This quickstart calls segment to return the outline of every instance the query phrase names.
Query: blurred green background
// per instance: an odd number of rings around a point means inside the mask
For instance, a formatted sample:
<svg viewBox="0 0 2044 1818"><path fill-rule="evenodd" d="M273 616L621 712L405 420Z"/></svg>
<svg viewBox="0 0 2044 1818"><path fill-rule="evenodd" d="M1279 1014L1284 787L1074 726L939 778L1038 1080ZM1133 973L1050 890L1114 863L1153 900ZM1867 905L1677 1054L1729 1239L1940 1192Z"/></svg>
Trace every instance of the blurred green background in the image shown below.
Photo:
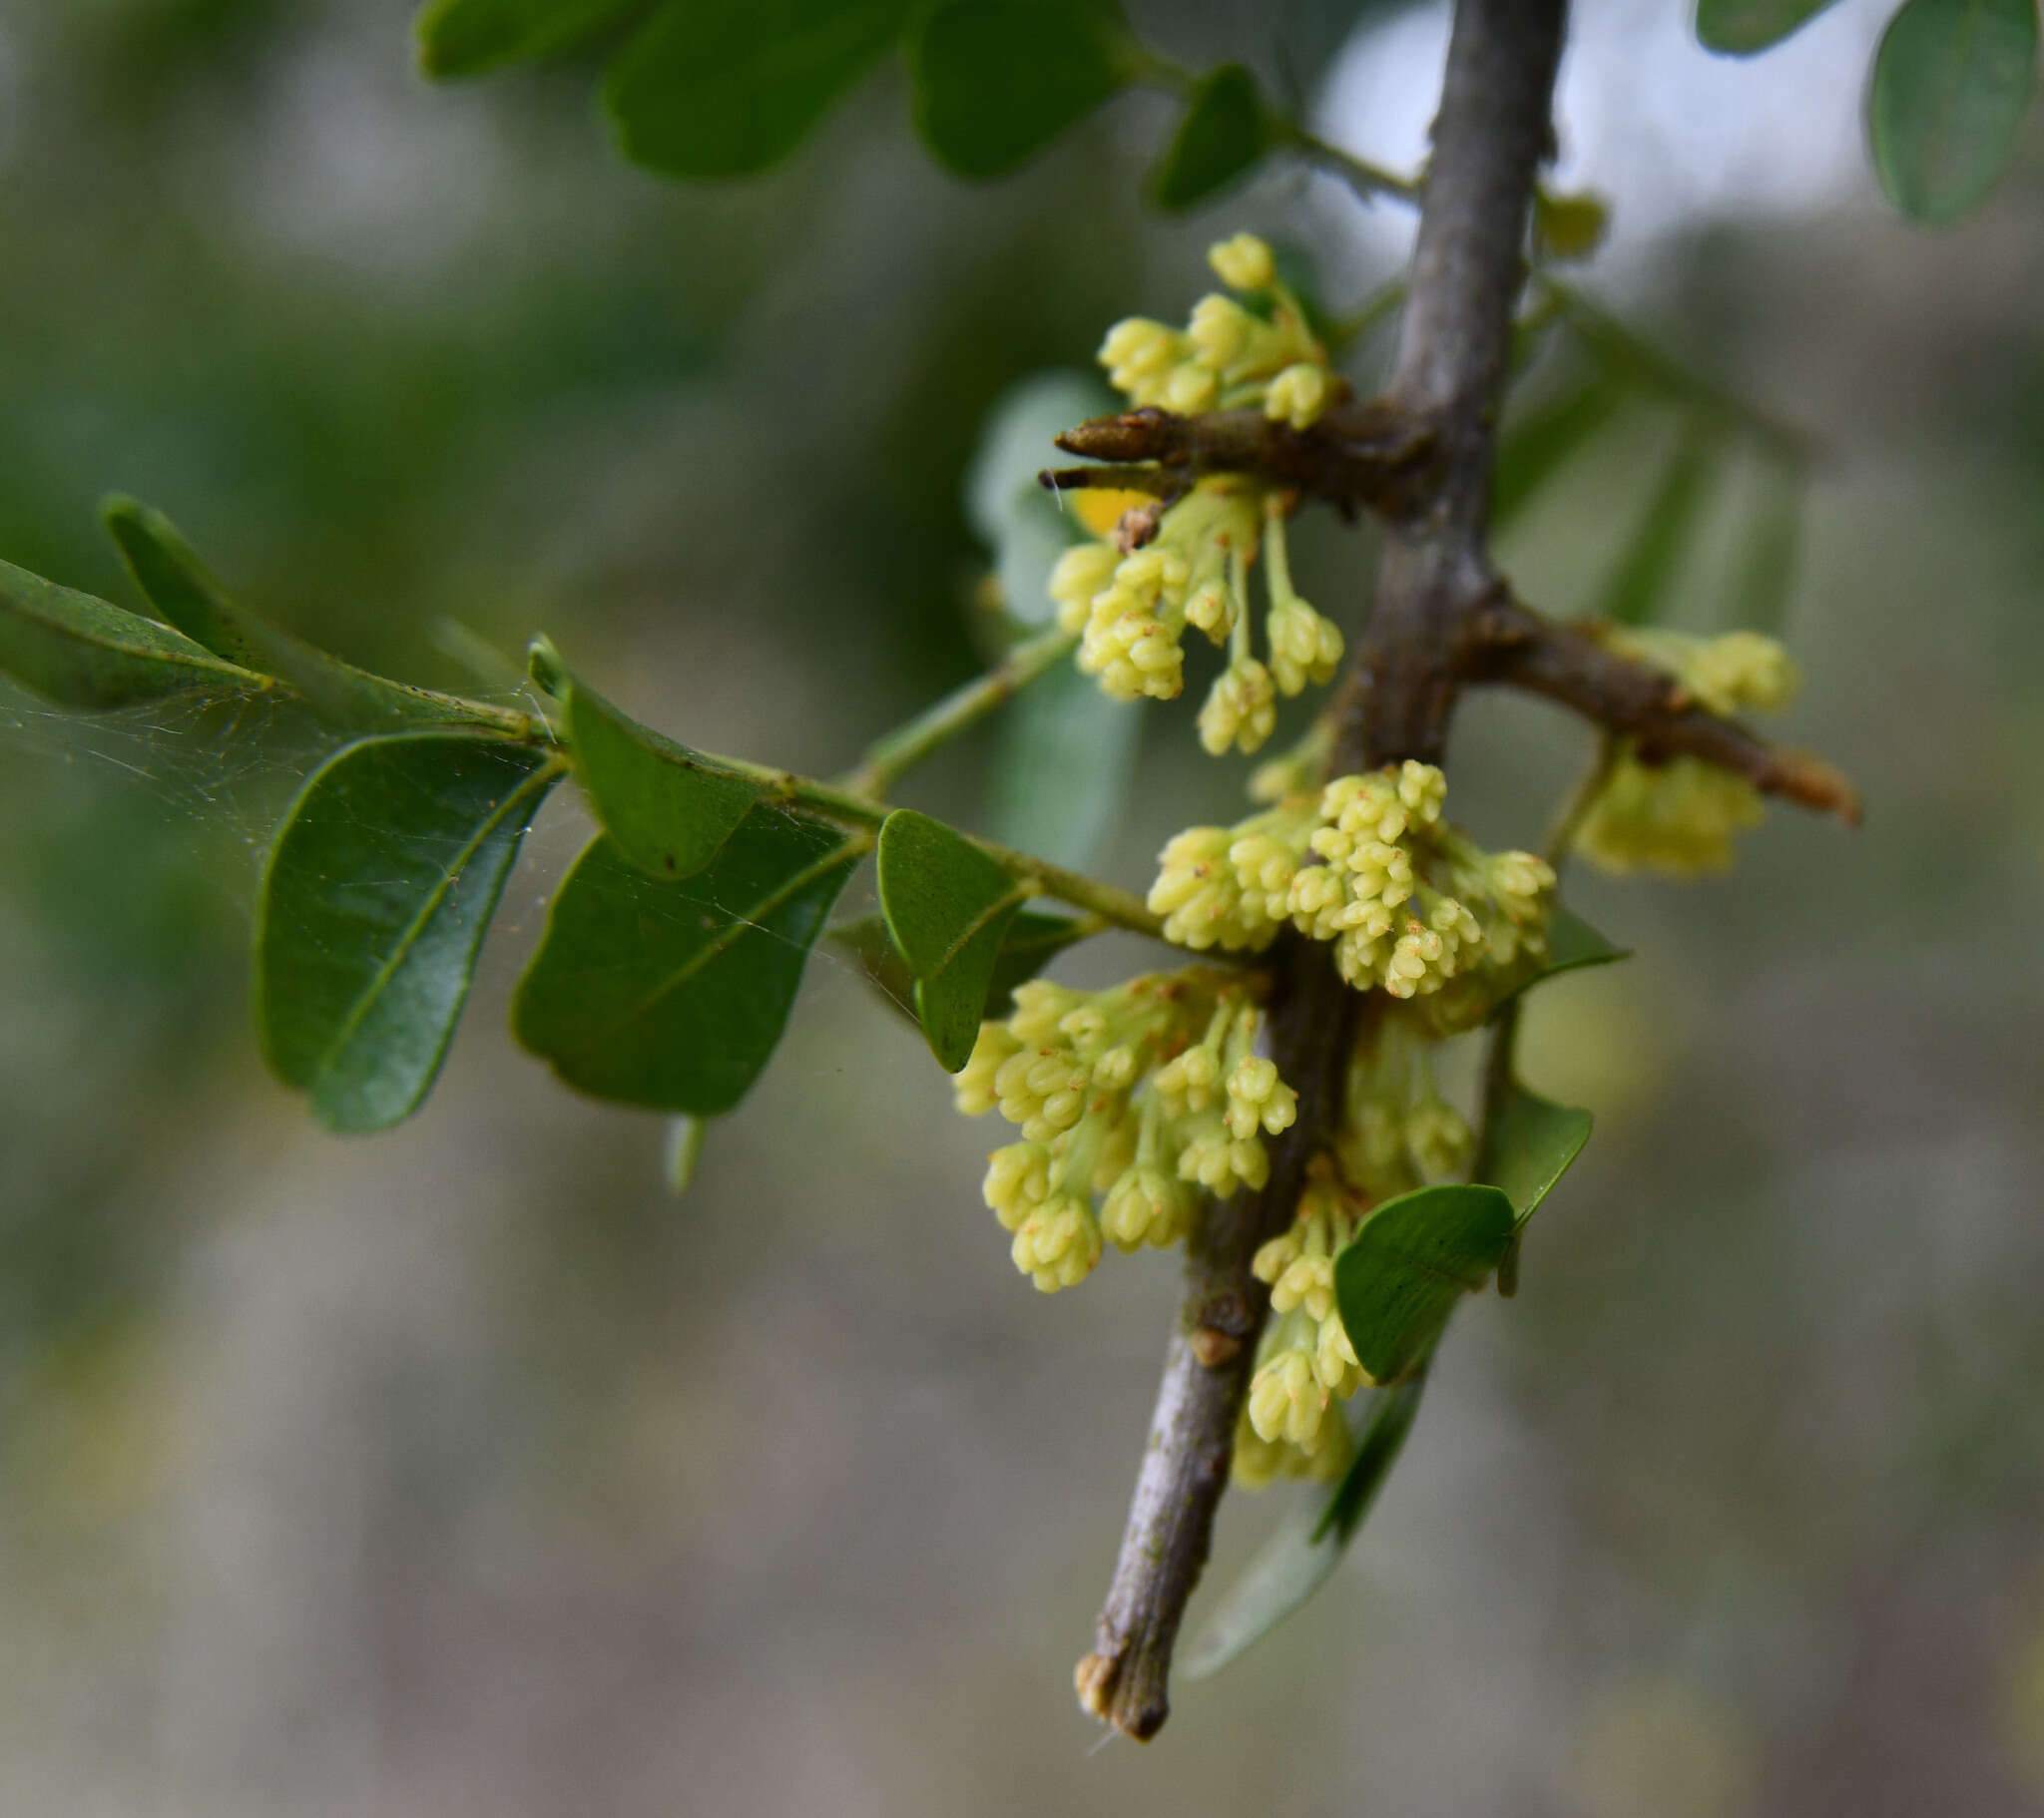
<svg viewBox="0 0 2044 1818"><path fill-rule="evenodd" d="M2044 139L2033 121L2008 185L1962 229L1930 237L1887 217L1859 160L1765 205L1676 193L1588 281L1668 345L1824 445L1788 631L1811 678L1788 733L1843 763L1870 803L1859 835L1777 809L1733 878L1693 887L1580 879L1571 894L1639 958L1547 991L1530 1017L1528 1077L1599 1114L1597 1137L1532 1234L1520 1297L1461 1317L1408 1455L1347 1567L1300 1618L1213 1683L1186 1686L1157 1745L1097 1744L1068 1687L1115 1550L1177 1285L1169 1265L1111 1260L1083 1291L1043 1300L1015 1276L976 1182L993 1131L951 1117L947 1084L844 964L818 952L787 1044L679 1202L661 1187L659 1125L571 1100L502 1031L504 1001L583 823L563 791L529 843L440 1091L413 1126L367 1143L329 1139L258 1067L244 962L262 839L322 739L283 712L176 709L82 724L0 693L0 1810L203 1814L1187 1812L1717 1818L2044 1812L2044 1071L2038 1061L2044 776ZM1275 173L1192 223L1160 224L1137 201L1166 107L1123 101L1018 180L974 191L938 175L910 139L897 70L865 83L783 173L740 188L679 190L612 159L579 67L432 92L411 73L405 0L18 0L0 27L0 555L132 604L93 507L118 487L167 509L250 600L359 662L453 686L543 626L633 711L696 744L824 771L977 662L961 477L990 404L1041 367L1081 367L1116 314L1179 314L1205 284L1200 249L1240 225L1315 249L1339 304L1392 270L1394 233L1322 184ZM1234 49L1342 117L1341 95L1432 94L1438 15L1350 6L1137 7L1188 62ZM1563 613L1595 601L1671 426L1639 409L1511 528L1500 555L1527 597ZM1554 712L1484 699L1465 708L1454 758L1458 810L1492 841L1532 839L1589 740ZM1154 711L1106 871L1134 886L1177 825L1237 814L1239 770L1197 756L1193 699ZM1765 139L1763 99L1728 123L1700 85L1724 72L1628 49L1685 32L1673 0L1595 0L1570 57L1582 93L1657 68L1662 113ZM1849 111L1878 14L1849 3L1791 49ZM1366 545L1324 524L1302 539L1305 591L1352 625ZM1721 623L1742 523L1732 496L1675 601L1682 623ZM989 786L984 736L907 794L970 820ZM1282 1502L1232 1500L1214 1583L1226 1581ZM1571 177L1627 195L1624 140L1584 130Z"/></svg>

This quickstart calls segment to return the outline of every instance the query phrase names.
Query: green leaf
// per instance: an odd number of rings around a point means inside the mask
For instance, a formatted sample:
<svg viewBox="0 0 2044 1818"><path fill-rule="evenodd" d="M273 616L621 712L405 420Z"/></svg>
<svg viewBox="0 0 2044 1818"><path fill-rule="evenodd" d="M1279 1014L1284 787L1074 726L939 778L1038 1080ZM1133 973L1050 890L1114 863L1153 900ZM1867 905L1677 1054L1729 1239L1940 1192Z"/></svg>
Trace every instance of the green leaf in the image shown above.
<svg viewBox="0 0 2044 1818"><path fill-rule="evenodd" d="M1241 64L1230 63L1205 74L1196 85L1172 142L1150 177L1151 196L1160 208L1183 212L1208 201L1254 168L1273 146L1272 128L1253 73Z"/></svg>
<svg viewBox="0 0 2044 1818"><path fill-rule="evenodd" d="M0 561L0 671L58 704L79 709L107 709L192 691L225 693L268 687L267 680L221 659L180 633L84 593L63 587Z"/></svg>
<svg viewBox="0 0 2044 1818"><path fill-rule="evenodd" d="M553 679L549 689L562 704L561 732L598 819L627 859L652 875L673 881L691 875L710 863L764 793L758 781L719 767L702 755L633 720L559 665L550 648L535 651L535 668L546 667Z"/></svg>
<svg viewBox="0 0 2044 1818"><path fill-rule="evenodd" d="M1833 4L1833 0L1698 0L1696 15L1697 37L1706 49L1723 54L1749 56L1768 49L1800 29L1807 21Z"/></svg>
<svg viewBox="0 0 2044 1818"><path fill-rule="evenodd" d="M358 730L393 730L423 722L501 726L519 716L453 696L396 682L361 671L293 638L233 601L165 516L128 498L113 496L102 503L102 516L136 582L153 606L179 631L228 662L287 683L323 719Z"/></svg>
<svg viewBox="0 0 2044 1818"><path fill-rule="evenodd" d="M546 59L567 49L641 5L641 0L433 0L416 14L414 30L422 73L431 79L444 80L473 76L511 64Z"/></svg>
<svg viewBox="0 0 2044 1818"><path fill-rule="evenodd" d="M892 812L881 827L877 848L878 894L888 930L914 981L914 1002L931 1050L947 1072L958 1073L969 1060L988 1001L1005 932L1027 894L1026 887L950 828L911 809Z"/></svg>
<svg viewBox="0 0 2044 1818"><path fill-rule="evenodd" d="M269 1064L283 1082L308 1094L316 1117L336 1133L367 1133L401 1122L421 1105L436 1077L467 994L476 958L526 827L561 770L545 753L506 740L423 732L362 740L342 749L307 780L282 826L265 868L255 947L256 1021Z"/></svg>
<svg viewBox="0 0 2044 1818"><path fill-rule="evenodd" d="M1501 442L1491 515L1493 529L1499 529L1520 514L1549 481L1609 422L1625 399L1629 388L1618 376L1599 370L1536 411L1530 412L1509 426Z"/></svg>
<svg viewBox="0 0 2044 1818"><path fill-rule="evenodd" d="M722 1114L739 1103L764 1068L782 1032L811 945L863 849L863 841L813 819L763 806L754 810L706 869L678 883L657 882L627 860L609 835L599 836L582 854L554 897L542 945L518 986L513 1015L515 1037L572 1088L601 1099L701 1117Z"/></svg>
<svg viewBox="0 0 2044 1818"><path fill-rule="evenodd" d="M1517 1215L1512 1239L1498 1265L1498 1292L1508 1298L1517 1292L1520 1245L1526 1223L1587 1142L1593 1122L1590 1112L1549 1103L1511 1079L1500 1103L1487 1122L1484 1149L1475 1171L1478 1178L1500 1187L1512 1202Z"/></svg>
<svg viewBox="0 0 2044 1818"><path fill-rule="evenodd" d="M1283 1520L1222 1601L1190 1650L1181 1671L1195 1681L1218 1672L1300 1607L1329 1577L1354 1538L1401 1451L1418 1409L1422 1380L1384 1390L1373 1399L1369 1419L1341 1481L1330 1496L1302 1501Z"/></svg>
<svg viewBox="0 0 2044 1818"><path fill-rule="evenodd" d="M981 1020L1005 1018L1011 1010L1014 989L1037 975L1059 951L1085 937L1088 931L1073 917L1022 909L1008 922L992 972ZM922 1027L914 1006L914 978L897 949L882 915L872 914L831 927L827 937L858 964L864 977L886 1004L919 1032Z"/></svg>
<svg viewBox="0 0 2044 1818"><path fill-rule="evenodd" d="M817 124L840 93L899 38L916 8L916 0L669 0L612 65L604 100L625 157L660 172L692 179L736 178L760 173L786 158Z"/></svg>
<svg viewBox="0 0 2044 1818"><path fill-rule="evenodd" d="M916 127L934 156L958 175L978 179L996 177L1021 166L1136 78L1142 54L1115 0L948 0L930 14L909 47Z"/></svg>
<svg viewBox="0 0 2044 1818"><path fill-rule="evenodd" d="M1424 1366L1459 1297L1482 1287L1505 1253L1514 1228L1515 1209L1503 1190L1488 1184L1445 1184L1424 1187L1386 1201L1369 1214L1335 1260L1335 1292L1344 1327L1363 1370L1377 1383L1394 1383Z"/></svg>
<svg viewBox="0 0 2044 1818"><path fill-rule="evenodd" d="M1538 967L1501 997L1492 1014L1539 984L1577 969L1612 963L1631 957L1632 950L1619 947L1560 902L1554 902L1549 917L1546 955Z"/></svg>
<svg viewBox="0 0 2044 1818"><path fill-rule="evenodd" d="M1492 1119L1477 1171L1483 1180L1503 1190L1515 1210L1517 1224L1523 1226L1579 1154L1591 1133L1593 1119L1589 1111L1557 1105L1535 1095L1514 1080Z"/></svg>
<svg viewBox="0 0 2044 1818"><path fill-rule="evenodd" d="M1654 491L1595 608L1595 615L1616 624L1642 625L1664 616L1670 606L1673 581L1694 545L1706 502L1720 473L1724 444L1721 426L1694 414L1684 423Z"/></svg>
<svg viewBox="0 0 2044 1818"><path fill-rule="evenodd" d="M1887 198L1904 215L1928 226L1955 222L1986 196L2008 161L2032 88L2037 54L2036 0L1909 0L1890 21L1877 51L1868 103L1868 120L1876 169Z"/></svg>

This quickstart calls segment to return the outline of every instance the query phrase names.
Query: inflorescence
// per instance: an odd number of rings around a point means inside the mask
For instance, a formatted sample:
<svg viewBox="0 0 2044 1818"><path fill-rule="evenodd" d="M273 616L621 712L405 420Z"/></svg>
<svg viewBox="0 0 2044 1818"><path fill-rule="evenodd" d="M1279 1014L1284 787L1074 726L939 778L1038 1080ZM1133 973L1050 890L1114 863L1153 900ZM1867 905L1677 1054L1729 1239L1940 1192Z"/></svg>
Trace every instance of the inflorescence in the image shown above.
<svg viewBox="0 0 2044 1818"><path fill-rule="evenodd" d="M1748 779L1688 755L1649 765L1628 749L1622 751L1576 834L1576 849L1601 868L1621 874L1639 867L1677 876L1694 876L1728 869L1733 861L1735 834L1759 824L1764 815L1760 793ZM1775 640L1744 630L1708 640L1670 631L1604 627L1599 635L1608 648L1670 674L1700 705L1725 716L1748 710L1776 711L1788 704L1800 681L1788 652Z"/></svg>
<svg viewBox="0 0 2044 1818"><path fill-rule="evenodd" d="M1107 1239L1124 1251L1174 1245L1188 1233L1198 1188L1222 1196L1267 1182L1270 1164L1262 1136L1281 1133L1294 1121L1297 1101L1271 1061L1255 1052L1265 1018L1248 978L1197 966L1178 973L1146 975L1094 994L1039 981L1018 987L1011 1018L983 1023L976 1049L957 1083L957 1107L974 1117L995 1109L1021 1129L1022 1139L992 1153L984 1185L986 1202L1013 1237L1014 1263L1045 1292L1073 1285L1092 1271Z"/></svg>
<svg viewBox="0 0 2044 1818"><path fill-rule="evenodd" d="M1433 995L1459 979L1506 977L1524 959L1541 955L1555 873L1545 861L1525 851L1485 852L1442 817L1446 781L1437 767L1408 760L1397 770L1338 777L1315 794L1293 795L1233 827L1192 827L1168 843L1148 905L1164 917L1166 938L1188 947L1260 951L1287 922L1314 939L1331 941L1341 977L1360 989L1380 989L1397 1000ZM1487 1015L1494 992L1458 993L1456 1023L1472 1009Z"/></svg>
<svg viewBox="0 0 2044 1818"><path fill-rule="evenodd" d="M1308 1161L1293 1221L1253 1258L1272 1298L1236 1440L1235 1474L1247 1483L1337 1474L1352 1451L1340 1405L1369 1383L1336 1305L1335 1259L1377 1205L1431 1183L1466 1177L1476 1138L1436 1086L1432 1056L1442 1039L1477 1029L1546 965L1556 877L1552 864L1525 850L1486 851L1446 818L1443 772L1421 761L1327 779L1333 727L1325 714L1293 751L1261 765L1250 784L1261 809L1233 826L1192 826L1167 843L1148 902L1167 940L1198 953L1256 955L1286 930L1329 945L1340 977L1367 999L1347 1061L1337 1124ZM990 1154L984 1197L1012 1238L1015 1265L1046 1292L1083 1280L1110 1242L1123 1251L1174 1246L1192 1234L1199 1195L1263 1189L1273 1172L1267 1141L1294 1124L1297 1099L1267 1053L1263 974L1204 964L1091 993L1039 981L1018 987L1007 1019L986 1022L956 1089L959 1110L975 1116L998 1108L1021 1137ZM1278 698L1332 680L1343 655L1340 634L1292 589L1283 529L1296 499L1250 474L1209 474L1165 504L1097 493L1096 538L1066 552L1049 582L1063 630L1079 639L1078 666L1118 698L1175 698L1182 690L1188 625L1230 652L1198 720L1207 751L1258 750L1275 731ZM1343 391L1264 242L1244 233L1211 248L1210 262L1235 295L1203 297L1184 330L1137 318L1114 327L1100 356L1131 403L1186 414L1252 408L1303 429ZM1753 784L1691 757L1650 764L1624 743L1615 748L1575 826L1574 845L1604 867L1696 872L1729 863L1733 834L1760 816ZM1597 634L1615 651L1663 670L1693 699L1719 715L1784 706L1795 687L1794 668L1778 642L1747 632L1713 639L1605 626ZM1266 660L1253 654L1250 571L1264 561Z"/></svg>
<svg viewBox="0 0 2044 1818"><path fill-rule="evenodd" d="M1206 477L1164 511L1139 513L1141 527L1073 547L1058 562L1050 586L1063 629L1081 637L1078 665L1116 698L1176 698L1184 686L1184 633L1190 625L1230 653L1200 714L1200 737L1209 753L1257 750L1275 730L1277 699L1333 680L1344 650L1338 630L1297 594L1291 581L1283 527L1295 499L1246 474ZM1159 405L1184 414L1252 407L1302 429L1342 391L1293 294L1277 277L1269 246L1246 233L1214 247L1209 258L1226 283L1249 294L1249 304L1218 293L1202 298L1184 332L1140 317L1117 323L1100 351L1113 383L1137 405ZM1269 601L1264 627L1268 662L1254 655L1249 571L1263 557Z"/></svg>

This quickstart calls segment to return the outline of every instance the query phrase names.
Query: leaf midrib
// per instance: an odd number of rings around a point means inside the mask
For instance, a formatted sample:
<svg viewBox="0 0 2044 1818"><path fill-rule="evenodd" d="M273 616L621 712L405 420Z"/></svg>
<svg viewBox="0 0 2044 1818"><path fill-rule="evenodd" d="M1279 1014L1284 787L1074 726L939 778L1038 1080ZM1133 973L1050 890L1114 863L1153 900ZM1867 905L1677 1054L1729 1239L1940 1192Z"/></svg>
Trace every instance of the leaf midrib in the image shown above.
<svg viewBox="0 0 2044 1818"><path fill-rule="evenodd" d="M314 1092L329 1078L370 1013L473 857L513 810L532 792L543 792L561 773L555 764L543 763L507 793L501 804L480 822L429 892L418 914L407 924L401 938L352 1005L334 1039L320 1055L307 1090Z"/></svg>

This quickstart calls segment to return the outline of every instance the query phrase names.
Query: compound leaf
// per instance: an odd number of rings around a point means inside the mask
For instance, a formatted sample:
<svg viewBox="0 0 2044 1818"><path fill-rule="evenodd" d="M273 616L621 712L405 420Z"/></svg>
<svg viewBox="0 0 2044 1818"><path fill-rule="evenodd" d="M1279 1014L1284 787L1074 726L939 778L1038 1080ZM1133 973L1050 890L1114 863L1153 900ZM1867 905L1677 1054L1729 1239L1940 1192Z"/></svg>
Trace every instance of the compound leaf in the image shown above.
<svg viewBox="0 0 2044 1818"><path fill-rule="evenodd" d="M1013 171L1126 86L1136 75L1141 52L1115 0L946 0L928 16L910 48L916 127L935 158L962 177L985 179Z"/></svg>
<svg viewBox="0 0 2044 1818"><path fill-rule="evenodd" d="M1750 57L1791 36L1813 17L1828 8L1834 0L1697 0L1696 34L1706 49L1723 54Z"/></svg>
<svg viewBox="0 0 2044 1818"><path fill-rule="evenodd" d="M1902 214L1925 225L1942 226L1955 221L1983 199L2003 172L2029 99L2037 55L2036 0L1909 0L1890 21L1877 51L1868 102L1868 121L1876 169L1887 197Z"/></svg>
<svg viewBox="0 0 2044 1818"><path fill-rule="evenodd" d="M540 60L559 54L633 9L641 0L432 0L415 17L414 30L422 73L434 80L447 80L469 77L512 64Z"/></svg>
<svg viewBox="0 0 2044 1818"><path fill-rule="evenodd" d="M265 1053L278 1078L309 1096L315 1116L342 1134L380 1130L405 1119L423 1102L440 1067L469 988L475 960L527 826L561 769L546 753L507 741L449 733L423 732L366 739L345 747L312 775L290 809L265 867L256 939L256 1013Z"/></svg>
<svg viewBox="0 0 2044 1818"><path fill-rule="evenodd" d="M551 904L544 941L518 986L513 1015L515 1037L572 1088L601 1099L703 1118L737 1106L763 1070L784 1027L811 945L863 849L862 842L822 822L763 806L753 811L705 869L678 883L658 882L630 862L609 835L599 835L577 860Z"/></svg>
<svg viewBox="0 0 2044 1818"><path fill-rule="evenodd" d="M58 704L79 709L107 709L191 691L230 692L267 687L267 680L222 659L181 633L89 595L63 587L8 564L0 562L0 671Z"/></svg>
<svg viewBox="0 0 2044 1818"><path fill-rule="evenodd" d="M1422 1368L1461 1295L1481 1289L1506 1252L1516 1219L1512 1201L1496 1185L1444 1184L1423 1187L1384 1202L1369 1214L1335 1260L1335 1292L1343 1324L1363 1370L1378 1383L1393 1383Z"/></svg>
<svg viewBox="0 0 2044 1818"><path fill-rule="evenodd" d="M915 0L670 0L628 45L611 69L604 98L624 154L634 162L673 176L698 179L737 178L763 171L784 159L817 124L840 93L899 38L915 10Z"/></svg>
<svg viewBox="0 0 2044 1818"><path fill-rule="evenodd" d="M1273 146L1272 127L1254 76L1244 65L1231 63L1210 71L1197 82L1173 140L1150 178L1153 201L1168 211L1186 211L1203 204L1253 169Z"/></svg>
<svg viewBox="0 0 2044 1818"><path fill-rule="evenodd" d="M913 1000L931 1050L947 1072L958 1073L969 1060L987 1004L1005 934L1027 891L999 865L947 826L911 809L890 813L880 830L877 852L878 895L888 931L914 982Z"/></svg>

